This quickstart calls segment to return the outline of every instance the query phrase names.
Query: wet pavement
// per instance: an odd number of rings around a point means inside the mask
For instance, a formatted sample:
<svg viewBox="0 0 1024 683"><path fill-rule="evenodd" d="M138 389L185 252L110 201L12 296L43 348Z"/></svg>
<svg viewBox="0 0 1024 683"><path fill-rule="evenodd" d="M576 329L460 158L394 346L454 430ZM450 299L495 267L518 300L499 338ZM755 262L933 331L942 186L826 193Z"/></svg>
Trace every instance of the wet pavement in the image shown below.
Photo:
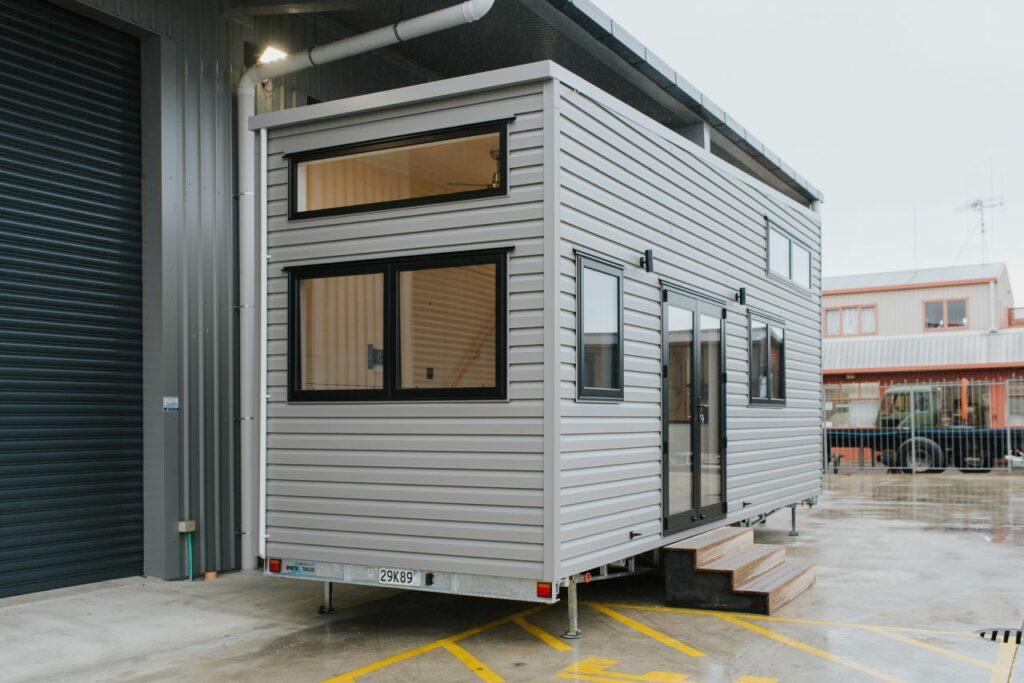
<svg viewBox="0 0 1024 683"><path fill-rule="evenodd" d="M345 681L684 681L762 683L773 681L1007 681L1015 648L982 641L973 631L990 627L1021 627L1024 610L1024 475L984 474L891 475L855 474L829 475L820 507L799 511L799 537L788 537L789 514L781 512L755 531L757 542L784 544L788 556L817 563L817 585L772 617L664 608L659 578L641 577L591 584L580 589L582 640L563 641L565 608L337 586L335 615L318 616L319 584L234 573L208 583L165 582L139 578L0 600L0 681L56 680ZM1024 682L1020 665L1011 680Z"/></svg>

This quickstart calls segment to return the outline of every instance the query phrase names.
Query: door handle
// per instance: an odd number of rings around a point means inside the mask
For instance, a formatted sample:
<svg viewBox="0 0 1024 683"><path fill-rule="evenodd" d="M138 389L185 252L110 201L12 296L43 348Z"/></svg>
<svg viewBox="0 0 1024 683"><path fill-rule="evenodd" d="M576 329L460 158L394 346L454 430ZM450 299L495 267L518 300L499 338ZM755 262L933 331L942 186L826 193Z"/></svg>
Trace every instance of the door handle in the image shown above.
<svg viewBox="0 0 1024 683"><path fill-rule="evenodd" d="M699 409L699 421L701 425L708 424L709 420L709 404L700 404Z"/></svg>

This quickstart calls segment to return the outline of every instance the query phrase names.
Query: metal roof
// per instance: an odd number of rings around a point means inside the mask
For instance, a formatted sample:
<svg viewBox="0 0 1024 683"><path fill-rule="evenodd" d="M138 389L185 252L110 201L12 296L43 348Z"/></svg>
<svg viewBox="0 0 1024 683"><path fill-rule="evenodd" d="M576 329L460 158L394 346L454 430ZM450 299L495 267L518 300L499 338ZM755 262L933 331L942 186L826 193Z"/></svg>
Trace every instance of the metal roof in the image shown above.
<svg viewBox="0 0 1024 683"><path fill-rule="evenodd" d="M409 85L427 73L432 81L547 60L553 61L676 132L693 140L693 127L706 122L712 131L711 152L804 204L822 200L822 194L727 113L588 0L497 0L491 12L476 24L450 30L442 40L414 40L387 49L415 66ZM451 5L453 0L358 0L307 2L280 2L276 0L233 0L233 10L247 14L327 10L333 20L355 32L363 32L388 23Z"/></svg>
<svg viewBox="0 0 1024 683"><path fill-rule="evenodd" d="M823 278L823 293L835 290L861 289L866 288L911 286L915 284L930 284L944 282L953 282L969 280L998 280L1006 270L1006 263L994 263L921 269L827 277Z"/></svg>
<svg viewBox="0 0 1024 683"><path fill-rule="evenodd" d="M981 366L1018 364L1024 368L1024 329L1003 329L996 332L981 331L941 332L907 336L867 337L835 339L829 338L823 340L823 372L917 368Z"/></svg>

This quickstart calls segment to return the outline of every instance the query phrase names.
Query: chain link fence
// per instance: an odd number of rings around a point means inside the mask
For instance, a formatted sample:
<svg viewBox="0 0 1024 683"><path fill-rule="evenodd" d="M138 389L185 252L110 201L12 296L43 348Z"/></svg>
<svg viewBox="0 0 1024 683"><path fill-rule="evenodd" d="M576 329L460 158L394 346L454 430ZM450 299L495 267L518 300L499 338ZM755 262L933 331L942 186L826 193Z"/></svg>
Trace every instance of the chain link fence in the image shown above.
<svg viewBox="0 0 1024 683"><path fill-rule="evenodd" d="M951 469L969 472L986 472L995 469L1012 469L1024 454L1024 379L965 381L905 383L859 382L832 382L824 384L825 466L829 471L866 471L936 473Z"/></svg>

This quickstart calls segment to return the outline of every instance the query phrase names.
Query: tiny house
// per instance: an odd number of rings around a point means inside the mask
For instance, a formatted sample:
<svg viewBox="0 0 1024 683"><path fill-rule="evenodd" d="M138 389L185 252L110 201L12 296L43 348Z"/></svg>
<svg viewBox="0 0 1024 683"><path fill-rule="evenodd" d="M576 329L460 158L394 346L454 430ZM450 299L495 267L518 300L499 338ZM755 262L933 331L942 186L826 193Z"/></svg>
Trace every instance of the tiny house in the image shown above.
<svg viewBox="0 0 1024 683"><path fill-rule="evenodd" d="M681 539L817 498L821 487L820 219L815 206L803 205L549 60L322 103L249 119L260 140L262 280L260 463L260 537L267 573L319 580L539 601L557 600L557 586L582 572L628 562Z"/></svg>

